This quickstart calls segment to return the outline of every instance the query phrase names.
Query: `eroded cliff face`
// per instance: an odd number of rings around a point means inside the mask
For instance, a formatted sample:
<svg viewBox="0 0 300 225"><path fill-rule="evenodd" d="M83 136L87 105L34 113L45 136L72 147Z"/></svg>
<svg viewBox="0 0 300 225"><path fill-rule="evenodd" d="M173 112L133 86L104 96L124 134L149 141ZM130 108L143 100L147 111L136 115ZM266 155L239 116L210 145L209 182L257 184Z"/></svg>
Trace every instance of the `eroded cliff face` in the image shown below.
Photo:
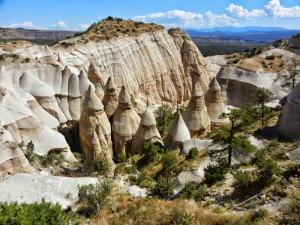
<svg viewBox="0 0 300 225"><path fill-rule="evenodd" d="M163 29L139 34L135 36L124 36L101 41L89 40L79 37L66 40L52 48L25 43L20 46L14 46L3 51L19 56L14 60L1 62L0 67L0 86L8 93L7 98L1 105L8 112L0 115L0 120L4 125L8 125L8 129L16 142L25 141L26 143L32 140L39 154L45 154L54 149L61 149L69 159L74 159L67 143L57 130L67 126L71 126L79 121L82 109L82 101L90 84L94 87L96 95L102 100L105 90L105 86L110 76L114 79L117 94L123 85L130 94L145 103L147 98L151 103L159 103L163 100L175 105L178 102L190 100L192 81L200 81L203 90L207 90L212 74L202 55L186 33L178 29L167 32ZM12 100L12 106L7 107Z"/></svg>

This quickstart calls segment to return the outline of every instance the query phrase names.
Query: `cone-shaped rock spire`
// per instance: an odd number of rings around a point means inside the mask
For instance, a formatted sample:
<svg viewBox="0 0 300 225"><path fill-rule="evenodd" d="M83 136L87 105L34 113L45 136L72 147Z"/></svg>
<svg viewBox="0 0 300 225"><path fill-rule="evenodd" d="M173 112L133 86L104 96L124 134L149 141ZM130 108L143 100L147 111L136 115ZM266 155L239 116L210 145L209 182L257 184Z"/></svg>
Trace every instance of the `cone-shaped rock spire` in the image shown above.
<svg viewBox="0 0 300 225"><path fill-rule="evenodd" d="M108 117L110 118L114 113L118 105L118 101L117 88L112 77L109 77L107 81L104 95L103 99L103 103L105 108L105 111Z"/></svg>
<svg viewBox="0 0 300 225"><path fill-rule="evenodd" d="M210 129L210 121L205 104L204 98L204 94L200 85L200 82L198 82L194 85L191 98L187 108L186 109L183 115L183 118L189 130L192 137L196 137L202 134L206 131Z"/></svg>
<svg viewBox="0 0 300 225"><path fill-rule="evenodd" d="M132 145L132 138L136 133L140 123L140 117L132 107L130 96L124 85L119 94L119 103L117 108L113 116L112 130L113 134L114 142L114 148L115 154L121 153L125 154L131 151Z"/></svg>
<svg viewBox="0 0 300 225"><path fill-rule="evenodd" d="M186 124L181 115L180 111L177 111L176 115L173 121L168 135L167 146L173 148L178 147L182 150L183 146L184 141L191 139L191 136L188 128Z"/></svg>
<svg viewBox="0 0 300 225"><path fill-rule="evenodd" d="M95 93L91 86L89 86L82 105L82 111L79 123L79 134L80 138L81 146L84 151L86 155L86 160L84 165L85 169L89 169L94 159L101 156L105 157L113 166L112 156L111 127L108 119L103 109L104 109L103 105L100 100Z"/></svg>
<svg viewBox="0 0 300 225"><path fill-rule="evenodd" d="M142 148L144 143L147 142L159 143L163 146L163 142L161 137L157 129L156 125L156 121L153 112L148 108L147 108L142 116L140 125L134 137L133 136L132 147L132 152L134 153L138 153L140 152Z"/></svg>
<svg viewBox="0 0 300 225"><path fill-rule="evenodd" d="M205 96L205 101L207 108L208 114L212 122L217 122L219 121L219 116L224 112L225 108L224 102L223 101L221 88L216 78L213 78L209 86L209 90L207 92Z"/></svg>

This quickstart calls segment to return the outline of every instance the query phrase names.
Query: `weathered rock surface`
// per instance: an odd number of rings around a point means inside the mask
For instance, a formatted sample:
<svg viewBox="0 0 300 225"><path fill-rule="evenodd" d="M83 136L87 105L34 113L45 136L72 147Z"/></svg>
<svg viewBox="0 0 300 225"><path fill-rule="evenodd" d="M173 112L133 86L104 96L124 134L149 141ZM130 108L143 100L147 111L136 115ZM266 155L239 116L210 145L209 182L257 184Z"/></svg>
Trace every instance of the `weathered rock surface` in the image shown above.
<svg viewBox="0 0 300 225"><path fill-rule="evenodd" d="M24 173L28 173L33 172L33 169L22 151L14 141L10 133L1 126L0 129L0 179L6 176L11 174L23 172Z"/></svg>
<svg viewBox="0 0 300 225"><path fill-rule="evenodd" d="M79 133L81 146L84 151L86 156L86 160L84 164L85 169L88 169L96 158L105 157L110 163L110 164L114 165L112 159L113 155L111 137L111 126L107 117L104 111L104 107L94 90L92 90L92 86L90 86L85 96L82 106L82 111L79 123Z"/></svg>
<svg viewBox="0 0 300 225"><path fill-rule="evenodd" d="M138 129L141 120L139 116L133 107L131 102L131 98L129 94L125 88L125 86L123 86L119 94L119 103L117 108L113 116L112 128L114 144L114 152L117 156L120 152L126 155L126 153L131 152L132 146L132 140Z"/></svg>
<svg viewBox="0 0 300 225"><path fill-rule="evenodd" d="M192 94L192 96L186 109L184 113L183 114L183 118L190 132L191 136L192 137L196 137L204 133L210 129L210 120L205 103L204 96L204 94L200 85L200 82L197 82L194 86Z"/></svg>
<svg viewBox="0 0 300 225"><path fill-rule="evenodd" d="M118 104L118 98L117 87L114 82L113 77L109 77L107 81L105 90L103 100L104 108L107 115L110 118L114 113L117 108Z"/></svg>
<svg viewBox="0 0 300 225"><path fill-rule="evenodd" d="M140 152L145 142L159 143L163 146L163 142L161 136L158 131L156 125L156 121L153 112L148 108L147 108L142 116L140 124L138 129L132 141L132 152L136 153Z"/></svg>
<svg viewBox="0 0 300 225"><path fill-rule="evenodd" d="M184 121L181 115L180 111L178 111L174 119L170 128L169 134L168 134L166 146L169 147L174 148L178 147L182 150L183 149L183 145L185 141L191 139L191 136L189 130Z"/></svg>
<svg viewBox="0 0 300 225"><path fill-rule="evenodd" d="M209 86L209 90L206 92L205 97L205 102L207 107L207 111L211 121L214 122L218 122L220 121L219 117L225 110L225 105L223 101L222 93L221 88L216 78L213 78Z"/></svg>
<svg viewBox="0 0 300 225"><path fill-rule="evenodd" d="M288 97L282 114L279 118L277 125L277 132L282 136L289 139L294 140L298 139L300 136L300 87L300 83L298 83L295 88Z"/></svg>
<svg viewBox="0 0 300 225"><path fill-rule="evenodd" d="M0 182L0 202L16 203L25 203L32 204L36 202L41 202L43 197L47 202L55 204L57 203L62 206L63 210L74 204L78 201L78 186L83 185L91 184L95 184L99 181L95 178L70 178L64 177L43 175L31 174L23 174L21 173L10 176L6 178Z"/></svg>

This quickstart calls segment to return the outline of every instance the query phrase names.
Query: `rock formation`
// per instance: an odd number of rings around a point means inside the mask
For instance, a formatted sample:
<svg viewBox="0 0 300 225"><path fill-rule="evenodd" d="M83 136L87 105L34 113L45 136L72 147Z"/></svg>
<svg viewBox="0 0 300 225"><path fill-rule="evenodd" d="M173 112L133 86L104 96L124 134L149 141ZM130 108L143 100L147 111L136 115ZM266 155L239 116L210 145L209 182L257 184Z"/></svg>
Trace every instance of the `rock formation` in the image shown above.
<svg viewBox="0 0 300 225"><path fill-rule="evenodd" d="M185 141L191 139L191 136L189 130L184 121L181 115L180 111L178 111L173 121L168 135L167 142L166 146L169 147L174 148L178 147L182 150L183 149L183 145Z"/></svg>
<svg viewBox="0 0 300 225"><path fill-rule="evenodd" d="M30 173L34 170L33 169L21 150L13 139L9 132L6 130L1 126L0 127L0 179L8 175L10 175L14 173Z"/></svg>
<svg viewBox="0 0 300 225"><path fill-rule="evenodd" d="M205 97L205 101L207 109L207 111L211 121L214 122L218 122L219 120L219 116L224 112L225 108L225 106L223 100L221 88L219 84L216 79L217 78L213 78L209 86L209 90L206 92Z"/></svg>
<svg viewBox="0 0 300 225"><path fill-rule="evenodd" d="M109 118L113 115L118 105L118 98L117 91L117 87L114 82L113 77L109 77L107 81L104 95L103 100L103 102L105 110L106 113Z"/></svg>
<svg viewBox="0 0 300 225"><path fill-rule="evenodd" d="M282 136L286 138L291 140L295 140L300 138L300 87L300 83L298 83L294 89L290 94L287 99L287 101L284 107L282 115L280 116L276 127L277 127L277 132Z"/></svg>
<svg viewBox="0 0 300 225"><path fill-rule="evenodd" d="M86 156L86 160L84 164L84 169L89 169L92 163L95 159L100 157L104 157L108 160L111 165L115 165L112 160L113 155L112 151L111 132L111 127L107 117L104 111L104 107L100 100L90 85L89 87L82 104L82 111L79 123L79 133L81 146L84 151Z"/></svg>
<svg viewBox="0 0 300 225"><path fill-rule="evenodd" d="M112 130L113 134L114 148L114 152L117 156L120 152L126 155L126 153L131 152L132 146L132 140L138 129L140 122L140 117L134 109L131 102L131 98L129 94L123 85L119 95L119 103L117 108L113 116Z"/></svg>
<svg viewBox="0 0 300 225"><path fill-rule="evenodd" d="M193 89L192 96L186 109L183 115L183 118L189 130L192 137L196 137L202 134L210 129L210 119L208 115L206 106L205 105L204 94L200 85L200 82L198 82L194 85Z"/></svg>
<svg viewBox="0 0 300 225"><path fill-rule="evenodd" d="M142 148L144 143L147 142L159 143L163 146L163 142L161 136L158 131L156 125L156 121L152 111L148 108L147 108L142 116L140 125L132 141L132 152L135 153L139 153Z"/></svg>

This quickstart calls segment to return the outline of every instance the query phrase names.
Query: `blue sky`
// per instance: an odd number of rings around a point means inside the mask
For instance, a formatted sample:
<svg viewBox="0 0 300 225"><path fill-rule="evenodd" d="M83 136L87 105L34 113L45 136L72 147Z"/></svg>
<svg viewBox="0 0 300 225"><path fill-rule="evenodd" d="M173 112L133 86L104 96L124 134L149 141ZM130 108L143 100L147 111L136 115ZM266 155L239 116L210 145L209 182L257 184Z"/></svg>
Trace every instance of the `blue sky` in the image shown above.
<svg viewBox="0 0 300 225"><path fill-rule="evenodd" d="M233 26L273 26L300 29L300 0L195 0L93 0L0 0L0 27L18 27L38 29L84 30L91 24L108 16L120 17L126 19L132 19L147 22L153 22L161 24L167 27L198 28Z"/></svg>

